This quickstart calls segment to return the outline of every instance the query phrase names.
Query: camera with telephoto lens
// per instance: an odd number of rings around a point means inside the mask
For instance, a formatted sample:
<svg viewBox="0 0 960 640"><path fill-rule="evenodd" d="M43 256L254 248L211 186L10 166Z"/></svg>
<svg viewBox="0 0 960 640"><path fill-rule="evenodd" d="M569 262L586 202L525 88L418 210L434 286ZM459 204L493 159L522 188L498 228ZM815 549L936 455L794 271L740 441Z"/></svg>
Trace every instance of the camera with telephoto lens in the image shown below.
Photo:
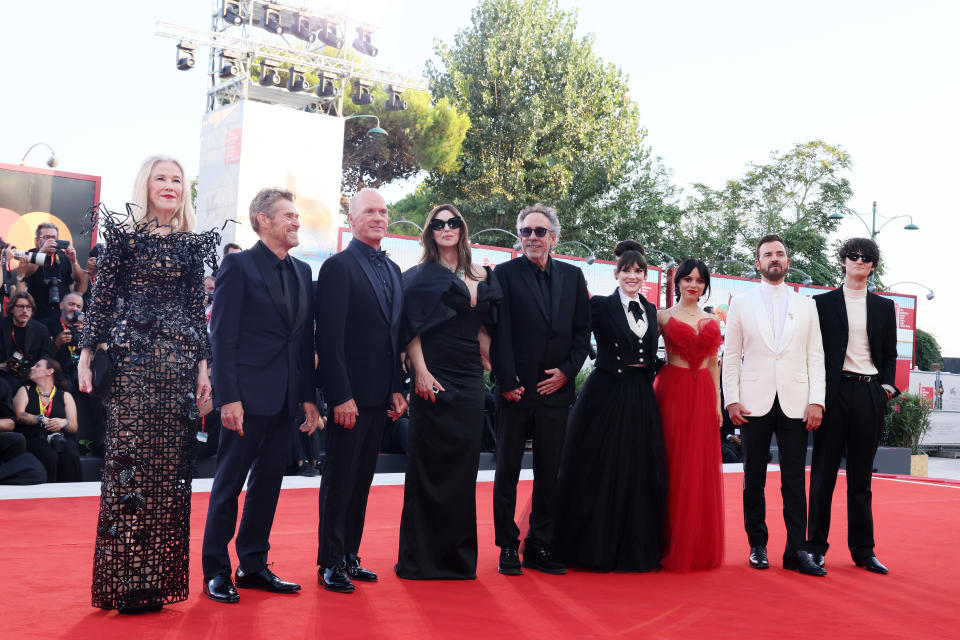
<svg viewBox="0 0 960 640"><path fill-rule="evenodd" d="M6 363L7 370L13 373L25 381L29 378L30 371L35 363L31 360L18 352L15 352L11 358Z"/></svg>
<svg viewBox="0 0 960 640"><path fill-rule="evenodd" d="M41 253L35 249L25 252L14 250L12 252L15 258L20 261L31 264L35 264L41 267L54 266L55 254L51 254Z"/></svg>
<svg viewBox="0 0 960 640"><path fill-rule="evenodd" d="M84 322L85 314L81 311L67 313L64 319L70 329L71 335L71 339L68 345L71 346L77 346L81 337L80 332L75 330L76 325Z"/></svg>
<svg viewBox="0 0 960 640"><path fill-rule="evenodd" d="M46 438L49 445L55 452L60 453L64 451L66 443L65 436L60 432L52 432L47 434Z"/></svg>

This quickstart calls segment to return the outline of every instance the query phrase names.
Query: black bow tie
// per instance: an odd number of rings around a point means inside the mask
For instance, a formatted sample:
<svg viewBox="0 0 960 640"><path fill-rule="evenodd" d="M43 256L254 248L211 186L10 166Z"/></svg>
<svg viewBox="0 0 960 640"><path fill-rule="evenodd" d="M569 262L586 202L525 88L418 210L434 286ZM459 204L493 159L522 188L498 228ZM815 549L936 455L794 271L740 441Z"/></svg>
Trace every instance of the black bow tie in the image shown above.
<svg viewBox="0 0 960 640"><path fill-rule="evenodd" d="M630 301L628 306L628 310L630 311L637 322L639 322L643 316L643 312L639 302L637 301Z"/></svg>
<svg viewBox="0 0 960 640"><path fill-rule="evenodd" d="M369 254L369 259L372 261L385 261L387 257L387 251L370 249Z"/></svg>

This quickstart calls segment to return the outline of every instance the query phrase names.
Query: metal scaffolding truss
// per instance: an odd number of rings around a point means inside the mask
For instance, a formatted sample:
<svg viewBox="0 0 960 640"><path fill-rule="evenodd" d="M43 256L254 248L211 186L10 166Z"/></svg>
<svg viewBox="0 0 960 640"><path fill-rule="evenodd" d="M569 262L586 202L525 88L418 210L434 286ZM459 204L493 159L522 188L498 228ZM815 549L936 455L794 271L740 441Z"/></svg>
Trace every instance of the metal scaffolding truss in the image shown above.
<svg viewBox="0 0 960 640"><path fill-rule="evenodd" d="M206 109L208 113L242 98L301 109L316 110L335 115L342 114L343 97L349 93L351 83L358 81L371 85L392 86L397 89L428 90L428 83L424 78L395 72L363 63L324 55L310 50L303 50L271 44L250 38L251 23L234 26L223 22L221 11L214 11L212 30L202 30L165 22L158 22L156 35L173 39L196 46L209 47L209 87L207 91ZM339 95L334 97L319 97L314 91L317 87L301 92L289 92L283 85L264 87L251 80L251 66L261 59L274 64L279 72L286 77L289 67L294 66L303 73L325 73L337 78ZM237 74L226 78L220 76L221 62L224 55L236 60ZM235 35L223 30L231 27L240 33Z"/></svg>

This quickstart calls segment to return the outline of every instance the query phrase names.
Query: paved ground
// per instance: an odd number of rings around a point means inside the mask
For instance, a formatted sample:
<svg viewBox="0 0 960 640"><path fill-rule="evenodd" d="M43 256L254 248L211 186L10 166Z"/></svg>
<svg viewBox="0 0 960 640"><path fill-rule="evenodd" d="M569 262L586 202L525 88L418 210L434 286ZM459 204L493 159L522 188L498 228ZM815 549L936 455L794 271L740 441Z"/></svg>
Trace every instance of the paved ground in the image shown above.
<svg viewBox="0 0 960 640"><path fill-rule="evenodd" d="M960 459L946 458L930 457L928 463L928 476L931 478L936 478L956 480L960 480Z"/></svg>

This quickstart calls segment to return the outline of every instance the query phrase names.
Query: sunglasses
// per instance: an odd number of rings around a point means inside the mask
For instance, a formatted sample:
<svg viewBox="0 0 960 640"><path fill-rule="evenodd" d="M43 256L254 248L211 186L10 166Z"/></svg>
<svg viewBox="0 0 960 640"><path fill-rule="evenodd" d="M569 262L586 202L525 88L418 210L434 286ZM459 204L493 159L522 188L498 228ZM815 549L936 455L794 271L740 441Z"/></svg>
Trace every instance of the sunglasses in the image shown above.
<svg viewBox="0 0 960 640"><path fill-rule="evenodd" d="M433 231L442 231L445 226L452 230L462 229L463 225L463 219L457 216L444 220L434 218L430 223L429 228Z"/></svg>
<svg viewBox="0 0 960 640"><path fill-rule="evenodd" d="M866 263L869 262L875 262L875 260L872 256L868 256L864 254L860 253L852 253L847 255L847 258L853 262L862 261Z"/></svg>
<svg viewBox="0 0 960 640"><path fill-rule="evenodd" d="M528 238L535 234L539 238L544 238L550 229L543 227L524 227L520 229L520 235L524 238Z"/></svg>

